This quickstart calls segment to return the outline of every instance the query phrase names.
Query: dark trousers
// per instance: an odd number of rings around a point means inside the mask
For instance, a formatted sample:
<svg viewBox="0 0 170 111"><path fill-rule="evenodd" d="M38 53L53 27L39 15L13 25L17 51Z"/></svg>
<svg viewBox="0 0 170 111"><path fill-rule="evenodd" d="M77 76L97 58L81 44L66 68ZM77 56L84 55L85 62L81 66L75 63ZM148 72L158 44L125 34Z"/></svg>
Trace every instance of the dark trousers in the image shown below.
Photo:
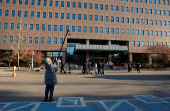
<svg viewBox="0 0 170 111"><path fill-rule="evenodd" d="M98 74L101 74L101 71L99 67L98 70Z"/></svg>
<svg viewBox="0 0 170 111"><path fill-rule="evenodd" d="M48 100L52 100L53 98L54 86L56 85L46 85L45 95L45 99L48 99L48 94L50 90L50 99Z"/></svg>
<svg viewBox="0 0 170 111"><path fill-rule="evenodd" d="M139 71L140 74L140 68L137 68L137 73Z"/></svg>

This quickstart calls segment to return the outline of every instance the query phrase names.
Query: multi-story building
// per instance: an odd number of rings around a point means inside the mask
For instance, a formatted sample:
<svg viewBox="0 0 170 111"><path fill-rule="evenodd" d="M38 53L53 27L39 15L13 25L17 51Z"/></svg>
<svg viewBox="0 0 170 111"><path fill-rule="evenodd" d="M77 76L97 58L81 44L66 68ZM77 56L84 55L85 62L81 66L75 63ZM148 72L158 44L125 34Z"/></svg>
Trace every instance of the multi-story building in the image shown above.
<svg viewBox="0 0 170 111"><path fill-rule="evenodd" d="M33 49L42 52L51 57L58 56L60 50L66 34L68 29L72 36L67 36L64 43L61 55L63 62L82 62L86 60L95 61L93 62L100 60L106 62L110 61L111 55L120 52L127 52L128 56L128 61L133 61L133 53L142 53L147 47L160 44L170 47L170 39L169 41L170 34L170 11L169 0L0 0L0 47L1 53L6 50L12 50L13 47L18 49L18 42L20 47L20 48L24 48Z"/></svg>

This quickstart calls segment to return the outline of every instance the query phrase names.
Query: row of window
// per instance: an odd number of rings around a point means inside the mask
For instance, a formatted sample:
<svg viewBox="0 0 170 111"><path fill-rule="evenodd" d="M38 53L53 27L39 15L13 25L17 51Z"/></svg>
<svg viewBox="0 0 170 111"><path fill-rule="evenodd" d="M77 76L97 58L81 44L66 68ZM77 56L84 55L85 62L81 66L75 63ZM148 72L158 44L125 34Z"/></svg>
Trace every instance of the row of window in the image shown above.
<svg viewBox="0 0 170 111"><path fill-rule="evenodd" d="M159 42L155 42L155 45L154 42L150 42L152 43L150 45L148 40L146 43L146 45L147 47L152 46L150 47L156 46L157 48L159 44L157 43ZM139 40L138 42L137 40L136 45L138 47L142 47L140 46L145 47L145 44L143 40L141 45ZM132 41L132 46L135 47L135 41ZM163 42L160 42L160 46L162 47L163 46ZM164 45L165 45L166 48L167 46L167 42L166 41ZM169 48L170 46L170 41L169 43Z"/></svg>
<svg viewBox="0 0 170 111"><path fill-rule="evenodd" d="M28 40L29 43L33 43L33 37L29 37ZM44 44L45 42L45 37L41 37L41 43ZM6 43L7 41L7 36L4 36L3 41L3 43ZM13 43L14 42L13 37L14 36L10 36L10 43ZM52 40L51 42L51 37L48 37L47 42L49 44L51 44ZM27 39L26 41L26 37L23 37L22 39L22 43L26 43ZM39 39L40 38L36 37L35 38L34 42L37 44ZM53 43L56 44L57 44L57 38L54 38L54 39ZM137 41L137 47L140 47L140 41ZM60 38L60 44L64 43L63 42L63 38ZM132 41L132 46L135 47L135 41ZM16 43L18 43L19 39L19 37L16 37ZM142 47L145 47L145 44L143 40L142 43ZM153 47L154 46L154 42L151 42L151 46ZM147 47L149 47L149 41L147 41ZM160 42L160 46L163 46L163 42ZM167 47L167 42L165 42L165 46ZM156 46L158 46L158 42L156 42ZM170 48L170 44L169 42L169 46Z"/></svg>
<svg viewBox="0 0 170 111"><path fill-rule="evenodd" d="M148 3L148 1L149 1L149 4L153 4L151 3L156 4L156 2L159 6L161 3L161 1L159 0L156 1L156 0L134 0L136 2L140 1L141 4L143 1L145 2L143 3ZM16 0L11 1L13 2L13 4L19 3L17 4L23 4L28 5L28 0L25 0L25 3L23 0L19 0L17 3ZM72 6L74 8L79 7L77 8L82 8L82 3L79 2L77 7L76 4L77 6L76 2L72 2ZM70 6L71 8L71 3L69 2L68 2L65 4L64 1L61 1L61 7L65 7L65 5L69 8ZM103 4L95 4L95 9L98 9L103 10L104 8ZM162 0L162 5L169 5L169 0ZM47 0L43 0L43 6L47 6ZM60 6L59 5L59 1L54 1L56 7ZM89 5L89 9L93 9L93 5L91 2ZM49 6L53 6L53 0L50 0L49 5ZM35 0L31 0L31 5L35 5ZM41 4L41 0L38 0L37 5L40 6ZM87 9L87 3L84 3L84 9ZM109 6L107 5L105 5L105 10L108 10ZM5 2L5 3L9 3L10 0L4 0ZM111 9L113 12L113 5L111 5ZM0 3L3 3L3 0L1 0L0 1ZM129 1L133 2L133 0L131 0ZM122 1L124 0L120 0ZM125 0L127 1L129 0L127 0Z"/></svg>
<svg viewBox="0 0 170 111"><path fill-rule="evenodd" d="M33 38L34 37L29 37L28 40L29 43L33 43ZM14 41L14 37L12 36L10 36L10 43L13 43ZM22 39L22 43L26 43L27 40L26 37L23 37ZM6 43L7 41L7 36L4 36L3 39L3 43ZM45 42L45 37L41 37L41 43L44 44ZM48 37L47 42L49 44L51 44L52 40L51 41L51 37ZM53 40L53 43L56 44L57 44L57 40L56 36ZM35 37L35 41L34 42L37 43L38 43L39 39L38 37ZM60 44L64 43L63 42L63 38L60 38ZM19 39L19 37L16 37L16 43L18 43Z"/></svg>
<svg viewBox="0 0 170 111"><path fill-rule="evenodd" d="M58 19L58 13L54 13L50 12L48 14L48 18L53 18L54 15L55 19ZM161 16L161 10L159 10L157 11L156 9L152 10L154 11L154 15L157 15L157 12L159 16L160 14ZM145 8L145 14L149 14L147 13L151 14L153 13L151 8L150 10L149 8L149 12L148 13L148 9ZM14 17L16 16L16 12L17 11L13 10L11 12L11 16ZM29 16L29 12L28 11L24 11L24 17L28 17ZM47 12L43 12L42 17L43 18L47 18ZM10 12L9 10L5 10L5 11L4 15L7 16L9 16L9 12ZM17 17L21 17L22 15L22 11L18 11L17 16ZM35 15L34 11L31 11L30 16L32 19ZM70 19L70 15L68 12L66 15L66 19ZM37 18L40 18L40 12L37 12L36 15ZM74 16L77 14L72 14L72 18L74 21L76 17ZM64 19L64 13L61 13L61 19ZM81 20L81 14L78 14L78 20ZM87 20L87 14L84 14L84 20ZM164 10L162 10L162 14L165 15L166 15L166 11ZM143 14L143 8L140 8L140 13ZM127 6L126 8L126 12L129 12L129 8ZM0 9L0 16L2 16L2 9ZM170 16L170 12L168 9L167 14L169 16ZM122 13L124 11L123 7L122 5L121 9ZM132 6L131 8L131 12L133 13L133 9L134 10ZM138 8L136 8L136 13L138 13ZM93 17L90 17L91 16L93 15L89 15L89 18L89 19ZM118 7L117 5L116 7Z"/></svg>
<svg viewBox="0 0 170 111"><path fill-rule="evenodd" d="M130 32L131 32L131 36L132 35L135 35L134 33L135 33L135 30L133 29L130 31L130 30L131 29L127 29L121 28L123 29L120 29L122 34L125 34L125 30L126 30L126 34L129 35L130 35ZM150 35L153 36L154 31L152 30L151 29L150 34L149 34L149 30L143 31L145 30L141 30L141 35L144 36L144 35L148 36ZM105 29L105 33L108 34L111 32L111 34L114 34L114 31L115 29L113 28L110 29L106 27ZM103 27L94 27L95 29L95 33L98 33L99 29L100 28L100 33L104 33L104 29ZM82 27L80 26L77 27L78 31L78 32L82 32ZM83 28L83 32L87 32L87 26L84 26ZM93 31L93 27L89 27L89 33L92 33ZM63 31L64 30L64 26L62 25L60 25L60 31ZM57 31L58 27L58 25L54 25L54 31ZM36 24L36 28L37 32L39 29L40 31L39 24ZM42 24L42 31L45 31L45 24ZM119 34L120 33L119 28L116 28L116 34ZM8 23L5 23L4 25L4 29L7 29ZM49 25L48 26L48 31L49 31L53 30L50 28L53 26ZM20 30L21 26L20 28L20 24L17 24L17 30ZM75 26L72 26L72 32L75 32L76 28L75 30ZM14 23L11 23L11 29L14 29ZM24 30L27 30L27 24L24 24ZM30 30L33 30L33 24L30 24ZM67 24L66 29L66 31L71 29L69 27ZM167 37L167 33L165 30L164 33L164 37ZM159 31L160 37L162 37L162 33L163 31ZM137 28L136 33L137 36L138 34L139 36L139 31ZM158 31L155 31L155 36L158 36ZM170 31L169 33L169 38L170 36ZM0 23L0 27L1 29L1 25Z"/></svg>

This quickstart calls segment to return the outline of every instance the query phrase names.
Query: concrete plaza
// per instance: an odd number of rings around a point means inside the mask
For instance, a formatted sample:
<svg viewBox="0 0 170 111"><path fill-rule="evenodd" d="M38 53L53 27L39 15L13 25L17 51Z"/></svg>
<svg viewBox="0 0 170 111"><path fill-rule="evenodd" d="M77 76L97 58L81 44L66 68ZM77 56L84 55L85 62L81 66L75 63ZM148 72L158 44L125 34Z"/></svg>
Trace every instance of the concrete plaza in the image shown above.
<svg viewBox="0 0 170 111"><path fill-rule="evenodd" d="M156 97L160 98L170 98L170 71L156 71L142 70L140 74L135 71L129 73L125 70L109 70L105 71L105 75L98 75L92 74L88 75L86 74L82 74L80 70L73 70L71 74L62 74L57 71L57 79L59 83L55 87L54 94L54 98L56 102L60 100L60 97L64 98L75 97L83 97L84 101L101 101L105 100L109 101L118 100L128 100L142 97L134 95L147 95L148 98L152 98ZM16 72L17 77L12 77L12 73L0 74L0 103L9 102L43 102L44 96L45 87L44 80L44 71L37 72L35 71L23 71L19 72ZM165 110L170 109L169 99L163 102L168 103L167 109L166 107Z"/></svg>

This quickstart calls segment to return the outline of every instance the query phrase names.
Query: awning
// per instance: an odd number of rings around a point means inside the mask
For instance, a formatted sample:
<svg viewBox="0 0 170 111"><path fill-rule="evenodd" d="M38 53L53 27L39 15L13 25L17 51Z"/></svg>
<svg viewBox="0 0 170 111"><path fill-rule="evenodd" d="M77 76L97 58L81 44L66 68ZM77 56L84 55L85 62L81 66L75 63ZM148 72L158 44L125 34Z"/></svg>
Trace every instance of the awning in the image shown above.
<svg viewBox="0 0 170 111"><path fill-rule="evenodd" d="M126 46L119 46L105 45L92 45L80 44L76 44L75 49L75 51L128 51L128 47Z"/></svg>

